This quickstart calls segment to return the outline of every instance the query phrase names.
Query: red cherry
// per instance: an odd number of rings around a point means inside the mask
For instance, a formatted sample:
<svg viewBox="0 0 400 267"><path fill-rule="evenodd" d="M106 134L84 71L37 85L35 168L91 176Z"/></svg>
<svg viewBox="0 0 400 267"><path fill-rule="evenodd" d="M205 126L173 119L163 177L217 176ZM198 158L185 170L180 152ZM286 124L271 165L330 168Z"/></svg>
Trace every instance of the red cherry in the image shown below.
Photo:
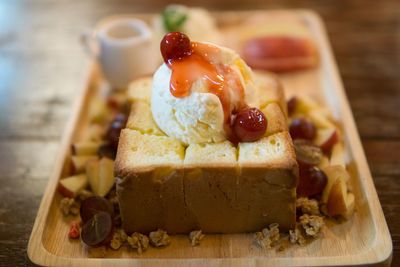
<svg viewBox="0 0 400 267"><path fill-rule="evenodd" d="M289 127L289 131L292 138L295 139L301 139L312 140L315 138L316 134L316 128L314 124L310 121L308 119L302 118L294 118Z"/></svg>
<svg viewBox="0 0 400 267"><path fill-rule="evenodd" d="M245 142L252 142L257 140L261 138L264 134L266 130L267 126L267 120L263 113L259 109L255 108L245 108L238 113L233 123L233 129L236 135L240 141Z"/></svg>
<svg viewBox="0 0 400 267"><path fill-rule="evenodd" d="M181 59L191 54L191 44L190 40L187 35L180 32L170 32L165 35L160 44L161 53L166 64L169 64L173 60L177 59Z"/></svg>

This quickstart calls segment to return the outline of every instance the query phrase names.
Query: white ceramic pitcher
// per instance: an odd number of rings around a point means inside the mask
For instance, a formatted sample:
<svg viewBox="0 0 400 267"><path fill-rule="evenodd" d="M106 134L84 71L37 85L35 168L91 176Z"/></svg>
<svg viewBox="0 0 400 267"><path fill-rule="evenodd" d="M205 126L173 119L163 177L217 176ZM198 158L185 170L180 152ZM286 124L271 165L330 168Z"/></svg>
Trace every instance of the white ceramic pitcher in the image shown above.
<svg viewBox="0 0 400 267"><path fill-rule="evenodd" d="M157 47L154 41L152 32L145 22L132 18L116 17L99 23L94 31L88 31L82 34L82 42L89 53L98 60L101 66L104 76L113 88L126 88L133 79L146 75L152 74L158 65Z"/></svg>

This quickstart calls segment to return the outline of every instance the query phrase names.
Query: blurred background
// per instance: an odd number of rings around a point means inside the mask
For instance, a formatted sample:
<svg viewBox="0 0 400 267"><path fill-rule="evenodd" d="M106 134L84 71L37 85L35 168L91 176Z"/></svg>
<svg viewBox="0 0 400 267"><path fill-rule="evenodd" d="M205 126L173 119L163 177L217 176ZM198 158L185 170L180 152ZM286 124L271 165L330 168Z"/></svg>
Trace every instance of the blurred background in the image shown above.
<svg viewBox="0 0 400 267"><path fill-rule="evenodd" d="M89 61L79 41L80 32L93 27L98 20L108 15L144 12L159 12L169 3L189 4L187 1L116 0L108 1L84 0L80 1L62 0L0 0L0 266L20 266L31 265L26 254L26 248L37 210L57 153L61 136L71 111L73 101L77 95L84 79ZM202 6L212 11L223 10L277 9L294 8L309 8L318 12L324 19L338 65L363 143L394 243L394 258L392 266L400 266L400 204L397 200L400 193L400 82L400 0L305 1L231 0L190 1L190 6Z"/></svg>

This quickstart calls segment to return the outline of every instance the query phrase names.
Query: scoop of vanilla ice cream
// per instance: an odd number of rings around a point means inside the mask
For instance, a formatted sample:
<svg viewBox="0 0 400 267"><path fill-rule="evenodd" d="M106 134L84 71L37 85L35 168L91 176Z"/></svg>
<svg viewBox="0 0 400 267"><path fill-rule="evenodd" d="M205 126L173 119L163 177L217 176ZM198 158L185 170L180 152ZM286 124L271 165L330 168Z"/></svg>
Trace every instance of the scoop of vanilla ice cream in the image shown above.
<svg viewBox="0 0 400 267"><path fill-rule="evenodd" d="M170 91L170 82L172 71L164 64L159 67L154 75L152 92L151 105L153 117L160 129L165 132L168 136L176 138L185 144L219 142L227 139L224 128L224 114L221 102L215 94L209 93L208 89L201 78L194 82L191 88L188 96L181 98L174 97ZM257 92L255 88L252 71L234 51L220 46L220 54L213 60L216 60L215 64L220 63L227 65L237 74L244 89L245 95L244 103L252 107L259 107ZM235 103L240 101L239 97L234 90L230 90L231 100Z"/></svg>

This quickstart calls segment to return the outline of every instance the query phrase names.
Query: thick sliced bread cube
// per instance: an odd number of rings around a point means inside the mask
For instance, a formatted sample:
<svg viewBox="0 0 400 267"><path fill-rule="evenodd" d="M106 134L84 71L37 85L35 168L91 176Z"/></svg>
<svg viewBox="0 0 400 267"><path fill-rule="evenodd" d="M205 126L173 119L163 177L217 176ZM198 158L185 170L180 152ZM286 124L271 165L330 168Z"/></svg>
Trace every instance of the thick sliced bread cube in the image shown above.
<svg viewBox="0 0 400 267"><path fill-rule="evenodd" d="M138 172L146 171L159 167L182 168L185 149L179 141L173 138L165 136L159 136L143 134L135 130L123 129L120 136L120 140L118 148L118 156L115 163L115 169L121 172L123 169L123 173Z"/></svg>
<svg viewBox="0 0 400 267"><path fill-rule="evenodd" d="M261 110L270 103L277 103L280 107L286 117L287 115L287 108L285 96L282 84L275 75L271 73L261 72L255 72L255 84L258 91L259 102L259 106Z"/></svg>
<svg viewBox="0 0 400 267"><path fill-rule="evenodd" d="M150 106L147 102L141 101L135 101L131 106L131 110L130 114L128 118L127 125L126 127L133 130L136 130L144 134L156 135L165 136L165 134L159 129L154 120L152 115Z"/></svg>
<svg viewBox="0 0 400 267"><path fill-rule="evenodd" d="M128 89L128 99L133 102L134 101L144 101L150 103L151 95L152 81L152 77L142 77L144 78L137 79L130 83Z"/></svg>
<svg viewBox="0 0 400 267"><path fill-rule="evenodd" d="M234 147L232 143L228 141L223 141L225 142L216 143L196 144L192 144L187 147L184 162L185 167L191 167L189 166L200 167L210 167L214 165L221 166L237 166L237 152L236 147Z"/></svg>
<svg viewBox="0 0 400 267"><path fill-rule="evenodd" d="M270 135L288 130L288 125L286 117L277 103L269 103L261 110L264 114L267 119L267 129L265 135L266 136L270 136Z"/></svg>
<svg viewBox="0 0 400 267"><path fill-rule="evenodd" d="M186 148L176 139L165 136L154 123L149 104L151 90L149 81L143 80L132 83L130 89L130 97L134 104L127 125L128 129L124 129L121 133L115 166L115 173L117 177L117 190L123 226L127 233L138 232L146 233L160 228L172 233L186 233L194 229L200 229L207 233L233 233L257 231L272 223L279 223L281 229L293 229L295 222L295 201L298 170L292 142L287 130L285 111L286 105L282 89L272 76L268 75L259 92L262 103L262 110L268 118L268 129L264 138L252 143L239 143L237 147L228 141L204 144L191 144Z"/></svg>

